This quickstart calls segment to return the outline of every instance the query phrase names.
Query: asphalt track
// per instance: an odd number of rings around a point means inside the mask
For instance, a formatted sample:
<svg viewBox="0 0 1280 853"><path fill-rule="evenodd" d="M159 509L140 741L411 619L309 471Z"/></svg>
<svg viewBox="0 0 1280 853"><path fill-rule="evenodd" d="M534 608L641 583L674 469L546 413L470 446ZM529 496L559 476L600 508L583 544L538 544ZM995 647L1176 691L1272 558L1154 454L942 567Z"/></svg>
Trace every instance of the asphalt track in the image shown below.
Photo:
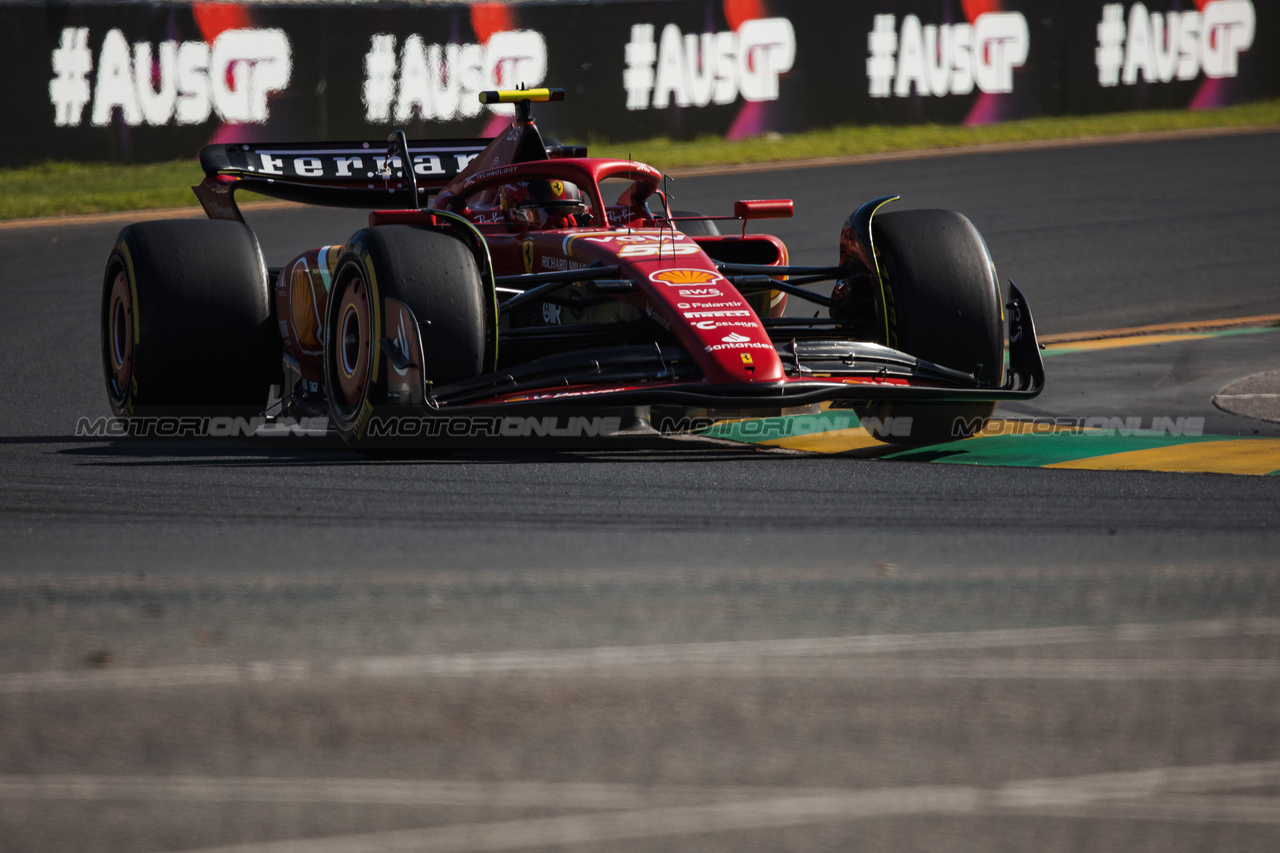
<svg viewBox="0 0 1280 853"><path fill-rule="evenodd" d="M973 466L943 450L894 461L854 454L801 454L736 442L657 451L474 453L438 461L372 462L345 452L283 443L76 440L76 419L106 414L97 355L100 268L118 222L0 228L4 401L0 429L0 850L744 850L815 849L1274 850L1280 840L1280 477L1042 466L1154 450L1175 469L1214 436L1253 447L1232 470L1266 474L1280 425L1223 413L1209 399L1242 378L1280 368L1275 330L1064 346L1048 354L1049 391L1004 418L1203 419L1203 437L1159 445L1151 436L1028 436L1033 440L1095 442L1090 452L990 449L1015 435L974 439ZM1019 282L1045 334L1280 314L1280 135L1269 133L678 179L677 204L714 213L741 197L795 197L798 217L773 226L799 263L829 264L842 219L863 199L900 192L904 206L961 209L985 235L1002 274ZM252 214L271 264L284 263L297 247L345 240L361 214L270 209Z"/></svg>

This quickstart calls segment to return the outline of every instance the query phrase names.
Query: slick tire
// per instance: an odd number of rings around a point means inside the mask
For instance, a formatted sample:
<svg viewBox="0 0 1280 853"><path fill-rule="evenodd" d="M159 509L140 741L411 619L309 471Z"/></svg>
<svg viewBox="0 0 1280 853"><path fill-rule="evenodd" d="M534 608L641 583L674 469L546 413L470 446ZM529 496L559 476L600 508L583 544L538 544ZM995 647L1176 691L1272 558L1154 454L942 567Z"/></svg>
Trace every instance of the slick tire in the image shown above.
<svg viewBox="0 0 1280 853"><path fill-rule="evenodd" d="M397 302L409 309L419 344L407 355L426 382L437 387L481 374L491 338L486 332L486 301L493 294L485 288L473 253L462 241L446 233L405 225L369 227L356 233L345 247L336 267L326 315L324 354L326 395L329 401L331 423L350 447L377 455L417 447L428 451L435 442L428 436L401 437L394 424L388 430L387 419L422 416L422 409L408 406L396 383L397 371L390 359L387 341L403 339L399 320L392 329L387 315Z"/></svg>
<svg viewBox="0 0 1280 853"><path fill-rule="evenodd" d="M872 221L873 238L884 287L877 309L887 317L887 345L916 357L971 374L996 389L1004 382L1004 322L1001 296L994 266L982 236L965 216L949 210L911 210L881 214ZM883 434L900 430L885 430L876 437L893 444L931 444L969 437L982 429L994 409L994 403L969 404L887 404L866 406L859 414L887 424L909 416L912 420L909 435Z"/></svg>
<svg viewBox="0 0 1280 853"><path fill-rule="evenodd" d="M704 220L693 220L676 223L678 230L691 237L720 236L721 232L714 221ZM672 211L672 217L693 217L702 216L703 214L691 211Z"/></svg>
<svg viewBox="0 0 1280 853"><path fill-rule="evenodd" d="M281 344L269 307L267 273L255 234L242 223L225 221L169 220L132 224L120 232L106 262L101 308L102 358L109 402L116 417L182 414L231 415L257 414L265 408L271 384L279 379Z"/></svg>

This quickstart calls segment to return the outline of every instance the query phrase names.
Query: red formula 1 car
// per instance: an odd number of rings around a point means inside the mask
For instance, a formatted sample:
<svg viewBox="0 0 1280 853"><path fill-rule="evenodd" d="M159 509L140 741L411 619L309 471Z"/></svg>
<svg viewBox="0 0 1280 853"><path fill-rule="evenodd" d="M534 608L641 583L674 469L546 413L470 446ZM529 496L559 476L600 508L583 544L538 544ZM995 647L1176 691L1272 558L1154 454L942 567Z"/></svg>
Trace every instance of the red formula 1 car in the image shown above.
<svg viewBox="0 0 1280 853"><path fill-rule="evenodd" d="M559 89L484 92L481 100L516 104L516 120L500 139L409 142L400 131L383 143L211 145L200 154L207 177L195 190L210 219L138 223L123 229L107 261L102 309L104 367L111 406L120 419L173 411L258 412L280 418L322 418L355 448L426 447L555 438L565 442L688 431L718 420L848 408L885 441L923 443L965 437L979 430L999 400L1031 399L1043 388L1043 368L1027 302L1011 281L1006 306L986 244L965 216L941 209L877 213L892 197L873 200L852 213L841 232L839 264L829 267L793 267L779 238L746 233L748 220L791 216L792 201L739 201L730 218L671 213L659 171L630 160L588 158L584 148L546 144L531 117L531 102L562 98ZM293 201L373 209L368 224L345 244L310 248L281 269L269 269L232 196L238 187ZM788 296L825 307L825 316L783 316ZM742 220L741 234L720 234L713 221ZM837 282L829 298L804 288L823 279Z"/></svg>

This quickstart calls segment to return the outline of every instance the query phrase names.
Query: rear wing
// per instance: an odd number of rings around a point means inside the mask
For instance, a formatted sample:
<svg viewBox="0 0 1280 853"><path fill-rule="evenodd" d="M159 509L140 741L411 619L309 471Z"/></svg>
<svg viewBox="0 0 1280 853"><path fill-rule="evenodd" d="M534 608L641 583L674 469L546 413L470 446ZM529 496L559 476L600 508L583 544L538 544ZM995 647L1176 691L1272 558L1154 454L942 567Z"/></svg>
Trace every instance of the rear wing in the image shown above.
<svg viewBox="0 0 1280 853"><path fill-rule="evenodd" d="M211 219L243 220L233 198L235 190L244 189L283 200L336 207L381 208L414 207L417 193L430 193L444 187L493 141L489 139L461 139L453 140L410 140L406 144L415 186L411 186L400 154L389 155L387 142L274 143L270 144L216 144L203 147L199 159L207 178L192 189Z"/></svg>

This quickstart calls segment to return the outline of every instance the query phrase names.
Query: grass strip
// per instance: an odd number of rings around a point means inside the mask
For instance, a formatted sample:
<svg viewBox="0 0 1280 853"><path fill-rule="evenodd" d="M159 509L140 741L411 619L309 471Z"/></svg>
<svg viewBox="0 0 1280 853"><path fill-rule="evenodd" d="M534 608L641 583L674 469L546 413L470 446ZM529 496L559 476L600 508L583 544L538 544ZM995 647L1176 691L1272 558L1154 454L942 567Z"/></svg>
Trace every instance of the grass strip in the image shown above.
<svg viewBox="0 0 1280 853"><path fill-rule="evenodd" d="M1121 113L1092 116L1039 118L970 127L932 124L901 126L847 126L792 135L771 134L732 142L710 135L690 141L659 139L616 144L599 138L588 141L593 156L630 157L666 169L745 164L1041 141L1105 137L1184 130L1265 127L1280 126L1280 99L1204 111L1177 110Z"/></svg>
<svg viewBox="0 0 1280 853"><path fill-rule="evenodd" d="M588 139L592 156L629 157L665 169L744 164L1063 139L1102 137L1181 130L1280 126L1280 99L1205 111L1174 110L1121 113L1095 116L1039 118L974 127L929 124L905 126L848 126L783 136L774 134L731 142L711 135L686 142L666 139L616 143L598 138ZM0 219L11 219L193 206L197 203L189 188L203 177L196 159L137 165L53 162L17 169L0 169ZM253 201L253 194L238 193L240 200Z"/></svg>

